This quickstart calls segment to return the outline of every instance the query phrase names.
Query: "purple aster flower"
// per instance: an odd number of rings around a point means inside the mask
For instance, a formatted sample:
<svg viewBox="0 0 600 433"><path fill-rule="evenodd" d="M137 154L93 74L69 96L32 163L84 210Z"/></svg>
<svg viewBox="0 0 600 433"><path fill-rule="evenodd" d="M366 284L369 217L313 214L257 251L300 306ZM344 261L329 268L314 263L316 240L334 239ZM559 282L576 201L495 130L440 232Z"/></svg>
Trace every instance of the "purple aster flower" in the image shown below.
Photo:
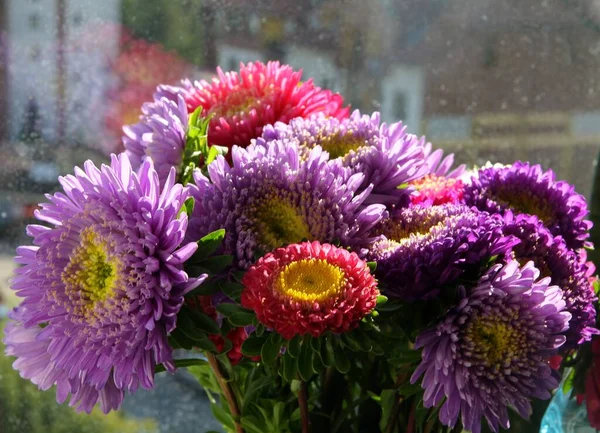
<svg viewBox="0 0 600 433"><path fill-rule="evenodd" d="M550 278L538 280L539 272L530 262L520 269L518 262L513 261L505 265L494 265L457 305L448 312L438 324L422 332L416 339L415 348L422 348L422 361L410 380L414 384L423 375L421 386L424 390L424 407L434 407L443 402L438 416L443 425L454 427L460 415L464 429L477 433L481 432L481 424L485 416L492 431L497 432L499 427L509 428L508 406L516 409L522 417L528 417L532 411L530 402L531 398L546 399L551 397L550 391L559 386L560 374L550 368L549 359L566 340L562 333L567 329L570 314L564 311L565 305L561 290L556 286L549 286Z"/></svg>
<svg viewBox="0 0 600 433"><path fill-rule="evenodd" d="M461 177L465 171L466 166L463 164L451 170L454 160L454 154L450 154L443 158L443 150L439 149L432 152L432 147L431 143L426 143L424 147L425 167L426 165L425 175L432 175L436 177L444 177L450 179L457 179Z"/></svg>
<svg viewBox="0 0 600 433"><path fill-rule="evenodd" d="M574 191L574 187L567 182L555 180L555 176L552 170L544 172L540 165L530 165L529 163L517 162L510 167L498 168L493 167L481 169L477 176L473 176L470 185L465 186L464 199L467 204L492 213L503 213L509 209L517 213L524 213L537 216L555 236L562 236L570 249L577 249L583 247L588 236L592 223L584 219L588 213L587 204L584 197Z"/></svg>
<svg viewBox="0 0 600 433"><path fill-rule="evenodd" d="M184 294L200 284L206 277L190 278L183 270L183 264L198 248L194 242L180 247L186 233L187 215L179 212L190 191L175 182L175 168L171 170L162 189L151 159L146 158L138 170L133 172L127 155L112 156L111 165L98 168L89 160L84 165L84 170L76 168L74 174L59 179L64 191L49 196L35 217L50 226L30 225L27 230L35 246L19 246L16 261L22 265L12 283L12 289L24 300L11 315L14 321L8 328L5 339L7 354L19 357L14 364L23 376L44 389L57 384L57 399L62 402L71 394L70 405L89 413L98 400L104 412L119 408L126 390L133 393L138 387L152 388L155 365L162 364L169 370L175 369L166 336L176 327L176 316L184 300Z"/></svg>
<svg viewBox="0 0 600 433"><path fill-rule="evenodd" d="M479 272L481 265L487 263L493 256L506 254L519 240L511 236L505 236L502 231L503 222L500 216L494 216L460 205L447 204L433 207L416 206L398 211L389 219L377 226L375 233L385 237L374 242L367 256L377 262L376 275L383 285L382 293L392 298L399 298L407 300L429 299L439 294L443 285L452 283L465 273Z"/></svg>
<svg viewBox="0 0 600 433"><path fill-rule="evenodd" d="M369 232L380 220L386 211L383 205L361 206L373 187L369 187L361 193L356 193L365 176L360 173L352 174L340 164L331 163L320 147L313 148L305 159L301 160L297 143L283 140L276 140L261 145L252 145L245 149L235 146L232 153L233 167L229 165L223 157L218 157L208 168L210 181L197 170L194 177L199 190L193 194L197 199L191 218L188 239L195 240L216 229L223 228L227 231L224 243L226 252L234 255L238 266L244 269L254 262L256 253L262 254L287 244L298 243L304 239L325 242L340 241L344 246L368 242Z"/></svg>
<svg viewBox="0 0 600 433"><path fill-rule="evenodd" d="M357 109L347 120L327 117L322 113L307 119L297 118L286 124L279 122L272 126L266 126L263 131L263 140L257 140L257 145L273 140L297 140L300 146L300 153L303 158L316 146L320 146L329 153L331 160L340 160L343 166L350 168L352 174L362 172L365 176L359 191L365 190L372 183L373 189L371 194L364 203L407 204L408 195L413 189L399 187L423 175L423 139L407 133L401 122L389 125L381 124L379 113L374 113L370 116L361 114Z"/></svg>
<svg viewBox="0 0 600 433"><path fill-rule="evenodd" d="M134 167L140 167L145 156L150 156L153 160L161 182L164 183L169 174L171 167L175 167L179 172L185 150L188 125L188 114L185 102L182 96L175 96L175 100L163 97L157 99L153 102L144 104L142 108L142 116L137 124L123 127L124 135L123 140L125 151Z"/></svg>
<svg viewBox="0 0 600 433"><path fill-rule="evenodd" d="M508 210L505 215L505 234L512 235L520 239L520 243L514 247L513 252L516 259L521 263L532 261L541 272L543 277L551 277L551 283L561 288L566 305L566 309L572 316L569 329L566 333L567 340L562 349L571 349L584 342L591 340L591 336L599 332L595 327L596 315L594 304L597 299L588 278L588 265L577 254L568 248L562 238L553 236L550 232L537 217L525 214L514 215Z"/></svg>

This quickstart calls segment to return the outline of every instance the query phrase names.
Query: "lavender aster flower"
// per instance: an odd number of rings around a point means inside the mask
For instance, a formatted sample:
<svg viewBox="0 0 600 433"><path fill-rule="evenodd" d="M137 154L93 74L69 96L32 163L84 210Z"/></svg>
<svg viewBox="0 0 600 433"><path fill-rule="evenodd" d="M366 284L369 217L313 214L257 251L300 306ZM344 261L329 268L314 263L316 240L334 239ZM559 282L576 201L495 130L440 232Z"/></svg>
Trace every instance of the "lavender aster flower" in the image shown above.
<svg viewBox="0 0 600 433"><path fill-rule="evenodd" d="M569 329L566 333L567 340L562 349L570 349L586 341L591 340L591 336L599 332L595 327L596 317L594 303L597 299L588 278L588 265L574 252L568 249L562 237L554 237L537 217L525 214L514 215L508 210L505 216L505 233L519 238L521 242L513 248L513 254L520 264L532 260L544 277L551 277L551 284L556 285L562 290L564 299L566 303L566 309L572 316Z"/></svg>
<svg viewBox="0 0 600 433"><path fill-rule="evenodd" d="M252 145L245 149L234 146L232 155L233 167L229 166L224 157L218 157L208 168L210 181L197 170L195 178L198 191L194 194L197 200L190 222L189 239L195 240L216 229L225 228L226 234L224 244L226 252L234 255L238 266L245 269L254 261L256 252L262 254L284 245L299 242L304 239L325 242L340 241L344 246L367 242L370 230L383 216L386 208L382 205L361 206L373 187L356 194L365 177L362 173L353 174L339 164L332 164L319 146L312 149L305 160L301 161L297 144L292 142L276 140L262 145Z"/></svg>
<svg viewBox="0 0 600 433"><path fill-rule="evenodd" d="M62 402L71 394L70 405L89 413L98 400L105 413L120 406L125 390L132 392L139 387L152 388L155 365L162 364L171 371L174 366L166 335L176 327L176 316L183 303L185 293L200 284L206 276L191 279L183 270L183 263L196 251L196 244L192 243L179 247L185 236L187 221L186 213L178 214L190 191L175 182L175 168L171 170L162 189L151 159L145 159L137 172L133 171L127 155L112 156L111 166L98 168L89 160L83 170L76 168L74 174L59 179L65 192L47 196L48 200L36 214L36 218L50 226L30 225L27 230L35 246L19 246L16 261L22 265L12 283L12 289L25 300L11 315L14 321L6 330L6 354L19 357L14 364L23 376L44 389L57 385L57 399Z"/></svg>
<svg viewBox="0 0 600 433"><path fill-rule="evenodd" d="M361 114L357 109L347 120L327 117L322 113L309 119L298 118L290 121L289 125L280 122L265 127L262 136L265 141L257 140L257 145L276 139L297 140L300 146L301 156L306 156L312 148L318 145L328 152L332 161L339 158L344 166L350 168L352 173L363 173L365 176L360 191L366 189L368 185L373 184L372 194L366 199L365 203L404 204L411 189L398 187L423 175L423 140L406 133L406 129L401 122L390 125L380 124L380 113L374 113L370 116Z"/></svg>
<svg viewBox="0 0 600 433"><path fill-rule="evenodd" d="M524 213L537 216L554 235L563 237L568 247L572 249L582 248L589 234L592 223L584 219L588 212L586 201L584 197L576 193L573 186L563 181L556 181L552 169L544 172L540 166L521 162L516 162L513 166L502 168L485 168L480 170L477 176L472 176L471 185L465 186L464 199L467 204L492 213L504 213L508 208L517 213Z"/></svg>
<svg viewBox="0 0 600 433"><path fill-rule="evenodd" d="M374 242L368 254L369 259L377 262L376 275L380 282L384 283L382 291L386 296L408 300L432 298L438 294L443 285L454 281L466 272L479 271L480 266L496 255L504 255L519 241L511 236L505 236L502 232L503 221L501 217L474 210L465 206L449 204L431 207L416 206L396 212L392 217L378 226L375 232L385 237Z"/></svg>
<svg viewBox="0 0 600 433"><path fill-rule="evenodd" d="M153 160L161 182L164 183L169 174L171 167L175 167L178 171L182 162L185 148L188 124L188 114L185 102L181 95L173 95L174 100L163 96L150 103L145 103L142 108L142 116L137 124L123 127L124 134L123 141L125 151L134 167L140 167L145 156L150 156Z"/></svg>
<svg viewBox="0 0 600 433"><path fill-rule="evenodd" d="M439 177L443 177L451 179L459 179L465 171L466 166L462 164L451 170L454 160L454 154L450 154L443 158L443 152L440 148L432 152L432 147L431 143L426 143L424 146L424 153L426 170L424 174Z"/></svg>
<svg viewBox="0 0 600 433"><path fill-rule="evenodd" d="M443 402L439 414L442 424L453 427L460 416L465 429L477 433L481 432L481 424L485 416L492 431L497 432L499 426L509 429L508 407L514 408L524 417L528 417L532 411L530 402L531 398L546 399L551 397L550 391L559 386L560 374L550 368L549 359L566 340L562 333L567 329L570 314L564 311L565 304L559 287L549 285L549 277L538 281L539 271L530 262L519 270L519 262L513 261L504 266L496 264L437 325L424 331L417 337L415 347L423 349L421 363L410 380L414 384L423 375L424 407L434 407Z"/></svg>

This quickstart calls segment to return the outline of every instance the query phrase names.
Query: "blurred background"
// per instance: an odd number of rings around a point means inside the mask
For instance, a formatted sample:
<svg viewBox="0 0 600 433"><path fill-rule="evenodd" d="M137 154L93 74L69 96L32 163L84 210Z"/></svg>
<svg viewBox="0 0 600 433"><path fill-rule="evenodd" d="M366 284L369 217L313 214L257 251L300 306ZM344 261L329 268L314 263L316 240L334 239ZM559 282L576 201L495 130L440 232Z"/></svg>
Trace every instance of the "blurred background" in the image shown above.
<svg viewBox="0 0 600 433"><path fill-rule="evenodd" d="M404 120L412 133L423 134L436 146L455 152L458 162L479 165L489 160L506 163L522 158L555 170L558 178L571 181L584 196L591 197L597 154L600 149L600 0L177 0L0 0L0 317L16 302L6 288L13 269L11 258L16 245L26 242L24 228L44 194L57 188L57 177L89 158L99 163L121 148L121 125L137 122L141 104L149 100L158 83L177 84L180 78L209 78L217 65L226 70L237 69L240 62L279 60L303 69L305 78L312 77L317 85L339 91L352 106L365 112L380 111L385 121ZM186 374L159 377L157 390L128 399L122 415L110 418L99 430L93 430L101 418L73 417L74 425L49 421L70 419L70 412L54 404L52 393L39 397L10 371L10 360L0 359L0 430L4 432L121 431L204 432L213 427L208 410L201 404L204 394ZM173 406L163 404L172 396Z"/></svg>

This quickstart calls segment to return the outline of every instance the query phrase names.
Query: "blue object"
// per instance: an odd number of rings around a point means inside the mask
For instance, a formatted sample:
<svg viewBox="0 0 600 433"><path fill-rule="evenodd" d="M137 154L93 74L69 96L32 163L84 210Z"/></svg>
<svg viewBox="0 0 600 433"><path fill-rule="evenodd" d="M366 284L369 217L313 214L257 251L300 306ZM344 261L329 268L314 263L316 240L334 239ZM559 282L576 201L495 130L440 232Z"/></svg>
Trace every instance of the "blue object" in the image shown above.
<svg viewBox="0 0 600 433"><path fill-rule="evenodd" d="M575 399L571 399L568 394L564 394L561 387L556 392L542 420L540 433L596 433L596 430L589 426L585 404L578 405Z"/></svg>

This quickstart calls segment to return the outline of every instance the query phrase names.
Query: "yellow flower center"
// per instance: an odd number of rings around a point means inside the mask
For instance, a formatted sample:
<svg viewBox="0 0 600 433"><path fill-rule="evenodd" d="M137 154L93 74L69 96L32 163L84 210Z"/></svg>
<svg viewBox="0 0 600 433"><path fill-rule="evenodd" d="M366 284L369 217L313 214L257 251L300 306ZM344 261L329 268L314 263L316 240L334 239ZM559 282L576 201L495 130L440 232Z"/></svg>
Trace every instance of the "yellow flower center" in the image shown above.
<svg viewBox="0 0 600 433"><path fill-rule="evenodd" d="M524 191L512 192L514 191L502 191L502 190L495 193L493 199L500 203L513 209L520 213L524 213L537 216L540 220L546 224L550 223L555 219L554 215L553 208L544 200L530 192Z"/></svg>
<svg viewBox="0 0 600 433"><path fill-rule="evenodd" d="M81 244L71 254L69 263L62 273L61 278L70 297L79 300L79 306L90 310L97 303L108 299L113 292L118 272L118 261L114 258L109 258L107 251L107 243L98 241L95 231L89 229L84 229L81 234Z"/></svg>
<svg viewBox="0 0 600 433"><path fill-rule="evenodd" d="M426 219L418 224L403 224L400 222L390 220L383 224L381 234L385 235L387 239L400 243L405 243L410 241L414 241L418 238L422 238L428 234L433 227L445 224L444 220L441 221L434 217Z"/></svg>
<svg viewBox="0 0 600 433"><path fill-rule="evenodd" d="M361 147L365 145L365 140L355 136L350 130L344 135L337 134L325 136L319 136L317 141L325 151L329 153L331 159L347 156L350 152L356 151Z"/></svg>
<svg viewBox="0 0 600 433"><path fill-rule="evenodd" d="M501 321L490 318L480 318L471 323L467 329L467 340L473 342L475 351L486 366L495 366L498 368L503 364L510 362L513 358L522 356L524 350L526 346L524 333L510 324L511 318L509 317Z"/></svg>
<svg viewBox="0 0 600 433"><path fill-rule="evenodd" d="M243 89L237 89L228 96L225 101L219 104L215 104L209 111L208 114L214 114L218 117L232 117L237 115L250 113L251 109L259 106L262 102L262 98ZM263 97L266 96L267 92Z"/></svg>
<svg viewBox="0 0 600 433"><path fill-rule="evenodd" d="M254 212L254 217L257 222L258 235L261 245L270 250L289 244L295 243L305 240L313 240L309 227L299 210L294 205L279 197L275 196L266 199Z"/></svg>
<svg viewBox="0 0 600 433"><path fill-rule="evenodd" d="M340 268L321 259L303 259L289 264L280 272L275 281L275 290L285 297L297 301L313 303L339 296L344 289L346 282L345 272Z"/></svg>

